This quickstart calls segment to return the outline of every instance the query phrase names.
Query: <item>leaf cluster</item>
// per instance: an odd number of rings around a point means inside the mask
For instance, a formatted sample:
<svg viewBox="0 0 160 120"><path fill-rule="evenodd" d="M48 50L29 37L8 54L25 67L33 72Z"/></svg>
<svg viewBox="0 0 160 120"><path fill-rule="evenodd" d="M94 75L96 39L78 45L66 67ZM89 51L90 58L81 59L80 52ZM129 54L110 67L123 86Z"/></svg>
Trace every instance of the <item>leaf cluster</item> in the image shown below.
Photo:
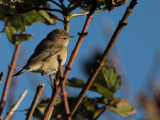
<svg viewBox="0 0 160 120"><path fill-rule="evenodd" d="M34 36L31 34L24 34L26 27L31 25L37 22L43 22L48 24L53 25L57 22L58 17L51 13L47 12L43 10L37 11L39 10L32 9L44 5L45 0L32 0L34 1L28 0L20 0L12 1L8 0L10 1L2 1L0 4L0 20L4 21L5 22L5 26L4 28L11 43L17 45L23 41L26 40L30 39Z"/></svg>
<svg viewBox="0 0 160 120"><path fill-rule="evenodd" d="M79 107L76 112L74 117L80 116L84 118L92 119L96 119L106 110L110 110L119 115L124 116L128 116L135 113L136 111L134 107L126 100L122 98L115 98L114 95L116 92L116 91L120 89L121 83L121 77L118 75L117 74L115 67L111 66L107 63L104 64L104 65L97 76L90 89L90 91L92 91L100 94L101 96L102 97L92 98L88 97L88 96L83 99ZM63 119L64 115L63 103L62 99L58 99L56 103L55 108L52 115L52 118L61 119ZM34 116L40 118L42 114L43 115L46 108L48 104L50 99L48 98L43 98L37 107L35 113L34 111ZM76 88L83 88L83 87L85 84L84 80L79 79L74 77L75 78L69 79L65 82L68 86ZM73 105L74 101L76 101L77 97L69 97L68 100L70 107Z"/></svg>

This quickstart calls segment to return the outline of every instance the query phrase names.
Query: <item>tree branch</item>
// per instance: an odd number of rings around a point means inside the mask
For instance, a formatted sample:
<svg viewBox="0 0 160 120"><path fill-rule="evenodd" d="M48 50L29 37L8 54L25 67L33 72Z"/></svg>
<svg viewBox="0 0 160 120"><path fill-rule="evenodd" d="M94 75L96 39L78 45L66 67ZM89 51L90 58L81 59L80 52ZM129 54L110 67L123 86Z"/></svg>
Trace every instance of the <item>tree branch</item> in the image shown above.
<svg viewBox="0 0 160 120"><path fill-rule="evenodd" d="M97 4L96 2L95 6L94 4L89 14L88 15L85 23L81 33L78 34L80 35L76 45L73 51L72 52L71 56L69 60L68 65L65 70L64 72L64 76L63 80L64 82L67 78L72 67L74 61L78 53L80 47L84 39L87 34L87 30L91 21L93 17L94 11L96 10ZM57 87L55 92L52 92L52 95L51 100L48 106L47 107L47 108L43 117L42 120L48 120L51 116L51 114L54 108L54 106L59 94L61 91L61 86L62 82L60 82L60 83Z"/></svg>
<svg viewBox="0 0 160 120"><path fill-rule="evenodd" d="M4 75L4 72L1 72L0 77L0 84L2 80Z"/></svg>
<svg viewBox="0 0 160 120"><path fill-rule="evenodd" d="M49 120L51 118L52 112L54 108L55 104L59 94L61 91L61 87L59 84L56 88L56 91L53 91L52 94L51 99L47 107L47 109L46 109L43 117L42 120Z"/></svg>
<svg viewBox="0 0 160 120"><path fill-rule="evenodd" d="M51 2L56 5L60 8L63 9L62 6L53 0L48 0Z"/></svg>
<svg viewBox="0 0 160 120"><path fill-rule="evenodd" d="M101 58L99 63L96 64L96 66L93 71L91 75L87 81L84 87L78 97L71 111L71 115L72 117L78 107L84 96L89 89L97 75L107 58L109 53L113 46L116 40L122 29L126 24L127 26L127 23L126 22L129 16L132 12L134 7L137 3L137 0L132 0L123 17L119 23L110 41L103 54Z"/></svg>
<svg viewBox="0 0 160 120"><path fill-rule="evenodd" d="M63 5L63 0L59 0L60 4L61 3L63 11L65 8L66 8L64 4Z"/></svg>
<svg viewBox="0 0 160 120"><path fill-rule="evenodd" d="M70 13L71 12L77 8L80 4L81 3L78 3L69 8Z"/></svg>
<svg viewBox="0 0 160 120"><path fill-rule="evenodd" d="M3 93L1 98L0 107L0 119L3 111L3 110L6 100L9 87L11 82L11 78L15 69L17 59L20 49L21 44L17 45L19 46L16 46L12 60L11 65L8 72L6 81L5 86L3 90Z"/></svg>
<svg viewBox="0 0 160 120"><path fill-rule="evenodd" d="M19 98L15 105L14 104L10 111L4 119L5 120L9 120L10 118L16 110L26 95L28 91L29 90L25 90Z"/></svg>
<svg viewBox="0 0 160 120"><path fill-rule="evenodd" d="M35 96L30 107L29 112L28 110L27 116L25 120L30 120L34 111L38 101L42 93L44 86L44 85L42 82L37 88Z"/></svg>
<svg viewBox="0 0 160 120"><path fill-rule="evenodd" d="M67 93L65 87L65 82L63 78L63 69L61 64L62 60L60 57L61 56L58 56L59 66L59 76L60 74L59 78L61 82L62 81L61 87L62 91L60 92L62 92L61 96L63 100L64 104L65 111L66 115L66 119L69 120L71 120L70 111L67 97Z"/></svg>

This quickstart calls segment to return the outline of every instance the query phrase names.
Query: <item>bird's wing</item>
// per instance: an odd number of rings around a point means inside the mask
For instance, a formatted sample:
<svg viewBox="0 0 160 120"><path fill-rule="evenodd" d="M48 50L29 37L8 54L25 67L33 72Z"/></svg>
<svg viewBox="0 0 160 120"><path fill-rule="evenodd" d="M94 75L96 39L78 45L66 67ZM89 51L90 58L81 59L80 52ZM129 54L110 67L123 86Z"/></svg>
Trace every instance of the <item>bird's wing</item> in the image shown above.
<svg viewBox="0 0 160 120"><path fill-rule="evenodd" d="M26 66L34 64L40 61L46 60L48 58L60 52L61 50L62 52L63 46L58 46L53 43L53 41L48 41L45 39L43 40L42 40L36 48L34 52L27 62L27 65Z"/></svg>

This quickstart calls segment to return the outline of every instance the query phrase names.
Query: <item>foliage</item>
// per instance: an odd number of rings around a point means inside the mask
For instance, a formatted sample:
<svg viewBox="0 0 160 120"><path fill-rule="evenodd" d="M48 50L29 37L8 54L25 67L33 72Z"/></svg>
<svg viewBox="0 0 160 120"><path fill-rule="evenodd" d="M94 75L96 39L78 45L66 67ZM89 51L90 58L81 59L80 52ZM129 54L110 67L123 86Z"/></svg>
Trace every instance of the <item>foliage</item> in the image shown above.
<svg viewBox="0 0 160 120"><path fill-rule="evenodd" d="M59 0L60 4L55 4L56 1L52 0L6 0L2 0L0 3L0 20L5 21L5 26L3 30L7 35L9 40L12 44L17 45L26 40L32 39L33 35L25 33L26 27L38 22L42 22L48 25L52 25L56 24L59 19L66 27L67 25L66 30L69 31L69 24L72 17L80 16L88 14L92 8L96 3L96 11L94 12L99 12L107 10L111 10L116 7L118 7L128 2L128 0L68 0L69 4L68 6L62 5L63 1ZM134 107L130 105L128 101L122 98L117 98L113 95L117 92L116 91L120 89L121 83L121 77L117 73L115 67L108 65L106 62L97 76L90 89L92 91L100 94L101 97L94 98L86 97L82 100L81 104L76 112L74 118L78 115L82 116L84 118L92 119L96 119L106 110L110 110L119 115L124 116L128 116L135 113L136 111ZM63 102L61 98L56 101L56 105L51 118L63 119L64 115ZM49 102L50 98L43 98L38 105L34 113L34 117L41 118ZM76 88L82 88L85 84L84 80L75 77L67 80L66 83L68 86ZM68 100L70 107L72 106L77 97L68 97ZM71 14L77 7L86 12L77 14ZM60 12L63 16L63 20L58 17L50 11ZM51 9L50 4L52 3L57 5L59 9Z"/></svg>
<svg viewBox="0 0 160 120"><path fill-rule="evenodd" d="M126 100L122 98L116 98L114 97L114 93L120 88L121 84L121 78L118 74L117 76L116 70L113 66L109 66L106 62L104 65L97 76L90 89L90 90L98 93L102 95L101 97L93 98L85 97L81 103L75 115L79 115L85 118L91 119L95 119L99 117L105 110L110 110L119 115L124 116L128 116L135 113L136 111L134 107L130 105L130 103ZM39 118L42 117L38 115L43 115L44 112L48 104L50 99L48 98L43 98L40 102L35 111L34 116ZM56 105L52 115L53 117L54 118L60 116L60 118L65 115L64 114L63 103L62 99L58 99L56 103ZM83 88L83 87L85 84L86 83L82 80L78 78L73 78L68 80L67 79L66 84L69 86L77 88ZM76 101L77 97L69 97L68 100L70 107L73 105L74 101Z"/></svg>

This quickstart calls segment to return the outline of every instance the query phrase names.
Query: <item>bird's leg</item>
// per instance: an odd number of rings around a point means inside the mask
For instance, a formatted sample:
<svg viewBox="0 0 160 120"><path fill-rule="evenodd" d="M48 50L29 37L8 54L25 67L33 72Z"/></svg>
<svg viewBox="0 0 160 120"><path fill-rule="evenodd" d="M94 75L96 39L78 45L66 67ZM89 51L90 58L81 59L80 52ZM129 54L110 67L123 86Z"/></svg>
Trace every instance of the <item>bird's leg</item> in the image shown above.
<svg viewBox="0 0 160 120"><path fill-rule="evenodd" d="M41 74L49 84L53 89L53 87L51 83L50 83L43 73L41 73Z"/></svg>

